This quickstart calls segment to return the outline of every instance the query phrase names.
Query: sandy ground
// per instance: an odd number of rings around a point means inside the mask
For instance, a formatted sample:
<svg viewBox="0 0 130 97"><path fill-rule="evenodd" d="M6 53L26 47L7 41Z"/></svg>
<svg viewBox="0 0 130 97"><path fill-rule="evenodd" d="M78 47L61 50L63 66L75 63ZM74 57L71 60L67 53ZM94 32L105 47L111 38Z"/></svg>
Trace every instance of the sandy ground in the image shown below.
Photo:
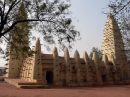
<svg viewBox="0 0 130 97"><path fill-rule="evenodd" d="M6 83L2 82L0 82L0 97L130 97L130 85L122 86L100 87L87 87L67 88L63 88L55 89L57 88L45 89L19 89Z"/></svg>

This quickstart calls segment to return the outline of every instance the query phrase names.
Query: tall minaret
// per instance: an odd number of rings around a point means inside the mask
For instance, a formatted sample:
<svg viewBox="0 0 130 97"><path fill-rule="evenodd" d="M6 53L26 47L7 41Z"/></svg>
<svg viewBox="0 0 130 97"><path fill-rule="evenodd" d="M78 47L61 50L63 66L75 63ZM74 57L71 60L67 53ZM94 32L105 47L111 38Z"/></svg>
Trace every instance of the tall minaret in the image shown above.
<svg viewBox="0 0 130 97"><path fill-rule="evenodd" d="M107 55L109 61L110 61L114 60L111 58L113 57L115 61L115 64L119 65L118 64L122 65L126 63L127 59L125 54L124 45L121 33L118 25L116 20L113 15L109 14L111 15L108 15L107 20L104 31L103 41L102 46L102 53L105 55Z"/></svg>
<svg viewBox="0 0 130 97"><path fill-rule="evenodd" d="M22 62L24 59L25 57L26 59L28 48L29 50L29 34L28 23L26 22L22 23L20 23L16 25L10 34L9 55L9 62L7 68L7 73L6 77L13 78L18 78L20 73L20 70L22 66ZM19 9L17 13L16 19L17 21L22 20L27 20L27 13L23 2L22 1Z"/></svg>
<svg viewBox="0 0 130 97"><path fill-rule="evenodd" d="M38 38L36 42L36 46L34 51L35 51L34 57L33 68L32 72L33 76L32 74L34 81L35 79L38 83L42 83L43 82L42 75L42 70L41 57L41 48L40 39Z"/></svg>

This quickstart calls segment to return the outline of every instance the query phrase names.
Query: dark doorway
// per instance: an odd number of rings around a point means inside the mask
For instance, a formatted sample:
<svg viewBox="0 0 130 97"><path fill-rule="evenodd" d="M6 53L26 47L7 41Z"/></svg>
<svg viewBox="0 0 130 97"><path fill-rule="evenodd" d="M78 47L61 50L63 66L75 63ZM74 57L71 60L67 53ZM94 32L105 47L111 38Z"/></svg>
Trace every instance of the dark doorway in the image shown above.
<svg viewBox="0 0 130 97"><path fill-rule="evenodd" d="M103 76L102 74L102 81L104 82L108 81L107 80L105 73Z"/></svg>
<svg viewBox="0 0 130 97"><path fill-rule="evenodd" d="M53 84L53 72L52 71L47 71L46 74L47 85L48 84L50 85Z"/></svg>

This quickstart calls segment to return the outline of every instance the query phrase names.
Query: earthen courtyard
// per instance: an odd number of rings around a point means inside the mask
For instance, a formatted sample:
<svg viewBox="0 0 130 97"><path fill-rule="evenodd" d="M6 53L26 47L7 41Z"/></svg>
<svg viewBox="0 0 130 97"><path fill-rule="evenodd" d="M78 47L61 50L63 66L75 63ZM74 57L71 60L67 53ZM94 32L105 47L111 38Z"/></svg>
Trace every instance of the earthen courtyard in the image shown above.
<svg viewBox="0 0 130 97"><path fill-rule="evenodd" d="M112 86L98 87L84 87L68 88L54 88L56 87L52 88L36 89L23 89L17 88L8 84L4 82L0 82L0 97L130 97L130 85L124 85L120 86L116 85Z"/></svg>

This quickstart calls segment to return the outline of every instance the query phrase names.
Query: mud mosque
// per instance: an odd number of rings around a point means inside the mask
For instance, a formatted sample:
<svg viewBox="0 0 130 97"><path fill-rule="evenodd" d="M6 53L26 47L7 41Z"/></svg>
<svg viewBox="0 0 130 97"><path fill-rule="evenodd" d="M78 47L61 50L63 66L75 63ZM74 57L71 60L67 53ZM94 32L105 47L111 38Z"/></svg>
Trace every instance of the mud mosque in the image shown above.
<svg viewBox="0 0 130 97"><path fill-rule="evenodd" d="M41 48L40 39L37 39L35 46L32 50L36 52L32 56L25 58L21 57L20 59L15 58L15 55L10 52L10 58L8 63L6 73L7 71L6 77L7 77L6 81L12 84L16 84L16 79L17 81L17 85L29 85L33 83L33 84L42 85L63 86L85 86L115 84L126 84L130 82L130 69L125 52L124 47L124 45L121 33L118 25L116 20L113 15L108 15L106 24L105 24L103 40L102 47L102 59L100 59L98 55L94 52L92 58L89 58L87 52L84 52L84 55L81 59L79 52L76 50L74 54L74 57L70 57L69 52L67 48L64 49L64 56L59 56L58 53L56 46L51 54L46 54L41 52ZM20 83L19 79L20 80L24 81Z"/></svg>

